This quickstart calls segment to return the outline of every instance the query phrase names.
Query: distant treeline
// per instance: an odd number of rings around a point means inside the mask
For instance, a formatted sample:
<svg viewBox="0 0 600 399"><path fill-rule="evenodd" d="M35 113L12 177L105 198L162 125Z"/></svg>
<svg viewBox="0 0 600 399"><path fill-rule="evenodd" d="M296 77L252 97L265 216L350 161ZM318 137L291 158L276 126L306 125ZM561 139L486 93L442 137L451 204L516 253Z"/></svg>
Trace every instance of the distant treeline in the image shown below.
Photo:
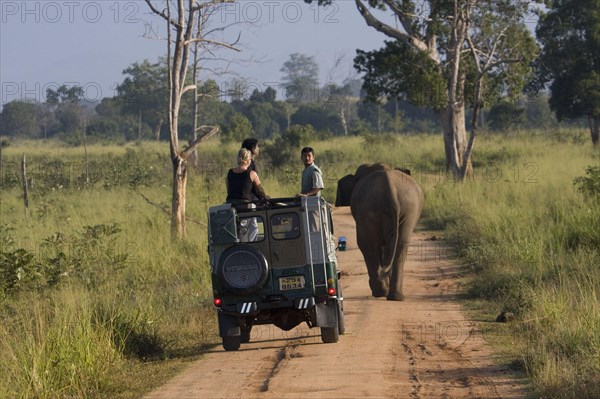
<svg viewBox="0 0 600 399"><path fill-rule="evenodd" d="M308 87L288 85L280 89L281 93L271 86L262 91L256 88L250 92L250 85L241 80L235 81L225 90L213 80L202 81L198 86L196 105L192 94L186 97L180 113L180 135L182 139L192 139L193 125L220 125L222 141L239 141L245 137L254 136L261 139L272 139L282 135L294 125L311 126L319 137L392 133L440 132L438 113L432 109L414 106L404 99L384 99L378 103L368 102L360 79L346 79L340 84L329 84L323 87L314 82ZM138 140L168 140L166 68L163 63L144 62L133 64L124 71L125 79L117 88L117 95L94 103L86 101L83 88L77 86L48 89L45 102L15 100L5 104L0 115L0 136L27 139L42 139L57 138L74 145L86 142L109 141L118 142ZM480 125L484 130L502 132L524 129L551 129L559 125L548 104L548 95L542 94L519 102L501 101L485 109L481 117Z"/></svg>

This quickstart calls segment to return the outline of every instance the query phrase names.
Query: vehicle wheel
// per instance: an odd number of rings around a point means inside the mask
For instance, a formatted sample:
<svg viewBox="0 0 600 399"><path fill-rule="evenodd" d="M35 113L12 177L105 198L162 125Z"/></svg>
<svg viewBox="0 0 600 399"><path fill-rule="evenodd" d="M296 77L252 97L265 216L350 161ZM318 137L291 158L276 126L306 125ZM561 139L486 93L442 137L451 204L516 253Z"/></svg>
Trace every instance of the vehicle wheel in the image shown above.
<svg viewBox="0 0 600 399"><path fill-rule="evenodd" d="M240 336L224 336L226 337L222 337L223 347L226 351L234 351L239 349L240 348L241 338Z"/></svg>
<svg viewBox="0 0 600 399"><path fill-rule="evenodd" d="M340 335L343 335L345 332L345 326L344 315L342 305L342 301L338 301L337 305L338 317L338 330Z"/></svg>
<svg viewBox="0 0 600 399"><path fill-rule="evenodd" d="M250 324L250 326L244 327L241 328L241 332L240 339L241 343L246 343L250 342L250 339L252 327Z"/></svg>
<svg viewBox="0 0 600 399"><path fill-rule="evenodd" d="M336 319L335 326L331 327L321 327L321 338L323 343L337 343L339 340L339 317L338 308L336 304L336 313L335 311Z"/></svg>

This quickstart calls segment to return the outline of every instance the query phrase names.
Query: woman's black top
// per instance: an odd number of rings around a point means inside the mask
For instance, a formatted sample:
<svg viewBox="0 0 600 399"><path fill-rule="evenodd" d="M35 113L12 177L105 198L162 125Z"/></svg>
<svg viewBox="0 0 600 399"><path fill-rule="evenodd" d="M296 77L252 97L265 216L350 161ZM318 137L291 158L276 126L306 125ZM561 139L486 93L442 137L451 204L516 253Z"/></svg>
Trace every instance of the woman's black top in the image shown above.
<svg viewBox="0 0 600 399"><path fill-rule="evenodd" d="M228 189L226 202L229 202L237 200L244 200L249 202L253 200L254 196L253 191L253 183L250 177L250 170L240 173L236 173L231 169L230 169L227 176L227 180L228 184L227 187Z"/></svg>

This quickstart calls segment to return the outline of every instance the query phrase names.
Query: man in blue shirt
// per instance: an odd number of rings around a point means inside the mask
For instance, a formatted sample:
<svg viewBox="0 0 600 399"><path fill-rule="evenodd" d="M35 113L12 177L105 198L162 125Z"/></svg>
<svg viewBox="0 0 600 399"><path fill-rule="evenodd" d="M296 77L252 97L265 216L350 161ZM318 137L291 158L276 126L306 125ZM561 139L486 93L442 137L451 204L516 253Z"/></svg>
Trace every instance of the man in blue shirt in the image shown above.
<svg viewBox="0 0 600 399"><path fill-rule="evenodd" d="M301 152L301 157L304 164L305 168L302 174L301 187L301 192L297 196L312 196L314 195L321 196L321 191L324 187L322 173L319 167L314 164L315 157L313 148L309 147L304 147Z"/></svg>

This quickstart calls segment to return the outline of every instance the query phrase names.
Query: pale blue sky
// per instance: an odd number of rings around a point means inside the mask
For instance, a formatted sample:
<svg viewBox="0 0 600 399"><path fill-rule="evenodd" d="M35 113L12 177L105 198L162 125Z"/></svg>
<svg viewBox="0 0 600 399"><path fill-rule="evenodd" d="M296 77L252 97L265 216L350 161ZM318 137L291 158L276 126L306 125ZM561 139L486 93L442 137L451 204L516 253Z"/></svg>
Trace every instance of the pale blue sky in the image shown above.
<svg viewBox="0 0 600 399"><path fill-rule="evenodd" d="M166 42L144 36L156 36L156 31L161 31L162 20L148 12L146 3L140 0L126 1L20 1L0 0L0 60L1 104L17 99L44 101L45 88L76 84L85 88L87 99L94 100L114 96L115 85L123 81L122 70L131 64L146 59L156 61L159 56L166 54ZM247 79L255 87L262 89L281 80L280 69L291 53L302 53L314 56L321 68L321 79L324 83L335 57L345 55L345 64L337 70L335 80L340 81L352 73L351 63L357 48L369 50L382 47L385 36L366 26L351 0L338 1L330 8L319 8L297 1L243 0L214 15L214 26L234 24L225 32L230 39L241 33L240 52L220 51L218 56L228 60L238 60L228 65L229 69ZM211 64L217 68L227 67L226 60ZM230 81L234 76L229 75L218 78L220 82Z"/></svg>

